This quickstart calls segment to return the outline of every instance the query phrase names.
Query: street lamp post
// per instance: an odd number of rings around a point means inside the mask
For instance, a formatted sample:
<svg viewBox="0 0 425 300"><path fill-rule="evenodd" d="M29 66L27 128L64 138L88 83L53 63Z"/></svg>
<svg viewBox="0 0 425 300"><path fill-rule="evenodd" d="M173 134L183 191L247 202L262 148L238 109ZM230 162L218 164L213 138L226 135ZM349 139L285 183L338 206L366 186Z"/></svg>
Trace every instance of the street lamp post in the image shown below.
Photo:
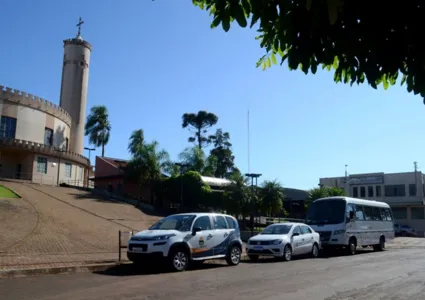
<svg viewBox="0 0 425 300"><path fill-rule="evenodd" d="M91 164L91 160L90 159L91 155L91 151L95 151L95 148L84 147L85 150L89 151L89 157L88 155L89 160L89 164Z"/></svg>
<svg viewBox="0 0 425 300"><path fill-rule="evenodd" d="M89 153L89 157L88 155L89 161L89 166L87 174L87 188L89 188L89 176L91 165L91 151L95 151L95 148L84 147L84 150L87 150Z"/></svg>
<svg viewBox="0 0 425 300"><path fill-rule="evenodd" d="M254 178L255 180L255 187L257 187L258 179L262 174L254 173L249 173L245 174L246 177L251 178L251 183L252 201L254 198ZM254 218L253 214L254 206L251 200L251 213L250 217L251 225L251 233L252 237L254 233Z"/></svg>
<svg viewBox="0 0 425 300"><path fill-rule="evenodd" d="M61 157L61 153L65 152L67 151L59 148L54 148L54 151L59 152L58 159L58 163L57 180L57 186L59 186L60 171Z"/></svg>
<svg viewBox="0 0 425 300"><path fill-rule="evenodd" d="M180 173L181 188L180 195L180 211L181 213L184 205L183 198L183 178L184 168L188 167L189 166L188 164L180 163L175 163L175 165L179 167Z"/></svg>

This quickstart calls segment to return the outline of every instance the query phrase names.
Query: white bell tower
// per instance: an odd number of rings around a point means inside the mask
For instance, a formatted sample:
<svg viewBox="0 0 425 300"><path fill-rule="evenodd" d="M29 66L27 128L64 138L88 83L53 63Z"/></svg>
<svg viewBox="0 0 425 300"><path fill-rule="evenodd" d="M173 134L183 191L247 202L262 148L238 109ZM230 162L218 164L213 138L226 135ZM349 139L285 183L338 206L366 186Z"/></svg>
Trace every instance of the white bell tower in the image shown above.
<svg viewBox="0 0 425 300"><path fill-rule="evenodd" d="M62 75L60 98L60 106L68 112L72 119L70 141L68 151L83 155L84 145L84 132L86 113L87 94L88 90L89 68L92 45L84 40L81 35L81 25L84 23L80 17L78 25L78 31L75 38L64 40L64 53Z"/></svg>

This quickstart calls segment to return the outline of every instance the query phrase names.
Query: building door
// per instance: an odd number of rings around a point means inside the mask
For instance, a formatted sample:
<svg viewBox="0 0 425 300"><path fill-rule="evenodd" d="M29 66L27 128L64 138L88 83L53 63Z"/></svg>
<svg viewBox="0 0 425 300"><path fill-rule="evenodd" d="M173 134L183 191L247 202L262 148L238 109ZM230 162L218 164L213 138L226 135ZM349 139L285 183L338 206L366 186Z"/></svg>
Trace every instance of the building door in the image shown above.
<svg viewBox="0 0 425 300"><path fill-rule="evenodd" d="M21 178L22 166L22 164L17 164L16 169L16 178L19 179Z"/></svg>

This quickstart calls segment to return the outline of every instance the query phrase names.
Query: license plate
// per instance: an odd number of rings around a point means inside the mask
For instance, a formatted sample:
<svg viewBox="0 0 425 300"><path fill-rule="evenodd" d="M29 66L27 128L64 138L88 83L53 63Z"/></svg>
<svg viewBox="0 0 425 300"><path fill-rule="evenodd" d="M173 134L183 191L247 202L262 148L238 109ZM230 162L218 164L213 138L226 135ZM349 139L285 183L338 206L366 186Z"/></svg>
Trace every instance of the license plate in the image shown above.
<svg viewBox="0 0 425 300"><path fill-rule="evenodd" d="M261 246L254 246L254 249L257 250L263 250L263 247Z"/></svg>
<svg viewBox="0 0 425 300"><path fill-rule="evenodd" d="M143 248L137 247L133 247L132 250L134 252L139 252L137 253L145 252L145 249Z"/></svg>

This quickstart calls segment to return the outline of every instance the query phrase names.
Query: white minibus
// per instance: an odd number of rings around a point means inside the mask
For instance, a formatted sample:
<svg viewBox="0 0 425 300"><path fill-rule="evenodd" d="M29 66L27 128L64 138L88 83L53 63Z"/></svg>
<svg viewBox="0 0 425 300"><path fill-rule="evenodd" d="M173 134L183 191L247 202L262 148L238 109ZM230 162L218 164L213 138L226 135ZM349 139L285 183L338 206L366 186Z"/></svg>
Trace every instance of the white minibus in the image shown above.
<svg viewBox="0 0 425 300"><path fill-rule="evenodd" d="M305 222L320 235L322 248L339 247L345 248L349 254L354 255L357 247L366 247L370 246L377 251L383 251L386 243L394 238L394 228L392 211L389 205L382 202L337 196L317 199L309 206Z"/></svg>

